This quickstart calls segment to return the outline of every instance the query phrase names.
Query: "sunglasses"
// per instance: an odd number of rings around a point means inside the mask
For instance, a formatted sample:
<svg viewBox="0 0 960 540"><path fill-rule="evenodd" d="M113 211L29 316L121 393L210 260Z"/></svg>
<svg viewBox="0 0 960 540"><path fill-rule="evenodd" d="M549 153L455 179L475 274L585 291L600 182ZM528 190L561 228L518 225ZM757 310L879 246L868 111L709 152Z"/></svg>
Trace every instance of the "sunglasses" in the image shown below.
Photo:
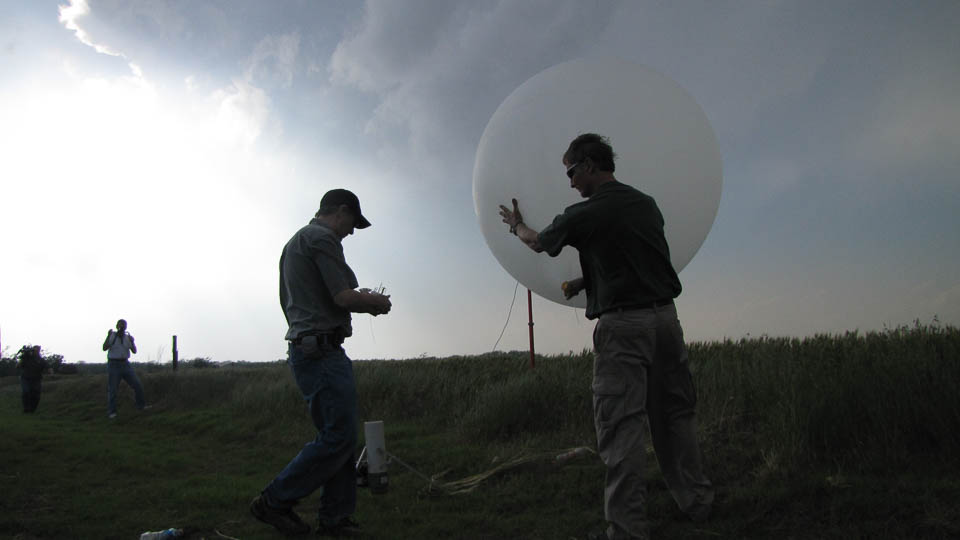
<svg viewBox="0 0 960 540"><path fill-rule="evenodd" d="M575 173L575 169L583 162L577 162L566 169L566 175L568 179L572 179Z"/></svg>

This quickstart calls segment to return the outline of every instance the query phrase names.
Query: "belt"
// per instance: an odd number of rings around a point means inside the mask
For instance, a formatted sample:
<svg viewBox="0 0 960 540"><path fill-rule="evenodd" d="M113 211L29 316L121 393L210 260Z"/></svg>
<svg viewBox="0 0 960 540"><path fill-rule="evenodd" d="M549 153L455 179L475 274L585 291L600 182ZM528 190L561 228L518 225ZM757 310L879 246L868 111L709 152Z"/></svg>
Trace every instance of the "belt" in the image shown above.
<svg viewBox="0 0 960 540"><path fill-rule="evenodd" d="M631 311L635 310L650 309L672 305L675 301L672 299L664 299L644 303L612 308L605 311L603 313Z"/></svg>
<svg viewBox="0 0 960 540"><path fill-rule="evenodd" d="M341 345L344 341L343 336L337 333L306 333L298 336L292 340L290 340L293 345L300 345L305 338L310 337L316 337L318 344L333 345Z"/></svg>

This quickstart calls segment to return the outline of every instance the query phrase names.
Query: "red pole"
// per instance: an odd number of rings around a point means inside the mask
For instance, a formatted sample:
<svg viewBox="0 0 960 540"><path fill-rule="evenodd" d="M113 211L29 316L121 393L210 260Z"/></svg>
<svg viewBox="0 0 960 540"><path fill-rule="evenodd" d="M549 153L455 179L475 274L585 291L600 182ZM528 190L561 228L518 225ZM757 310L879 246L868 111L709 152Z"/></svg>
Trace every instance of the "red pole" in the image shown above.
<svg viewBox="0 0 960 540"><path fill-rule="evenodd" d="M532 294L529 288L528 290L527 296L528 302L528 312L529 320L528 324L529 328L530 354L530 367L534 369L534 324L532 312Z"/></svg>

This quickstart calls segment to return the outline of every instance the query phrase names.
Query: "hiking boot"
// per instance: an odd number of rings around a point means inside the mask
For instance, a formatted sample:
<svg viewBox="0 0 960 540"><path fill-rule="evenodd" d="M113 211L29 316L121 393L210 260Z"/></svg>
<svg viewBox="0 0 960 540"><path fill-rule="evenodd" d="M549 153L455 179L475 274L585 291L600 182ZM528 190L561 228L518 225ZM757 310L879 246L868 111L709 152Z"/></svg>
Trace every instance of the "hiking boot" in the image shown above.
<svg viewBox="0 0 960 540"><path fill-rule="evenodd" d="M263 498L262 494L254 498L250 505L250 511L253 516L262 522L271 525L277 529L282 533L289 536L302 535L309 533L311 528L308 524L302 521L297 513L292 509L278 509L270 507Z"/></svg>
<svg viewBox="0 0 960 540"><path fill-rule="evenodd" d="M333 525L327 525L322 521L319 522L316 534L322 537L345 538L356 538L361 536L360 525L350 517L344 517Z"/></svg>

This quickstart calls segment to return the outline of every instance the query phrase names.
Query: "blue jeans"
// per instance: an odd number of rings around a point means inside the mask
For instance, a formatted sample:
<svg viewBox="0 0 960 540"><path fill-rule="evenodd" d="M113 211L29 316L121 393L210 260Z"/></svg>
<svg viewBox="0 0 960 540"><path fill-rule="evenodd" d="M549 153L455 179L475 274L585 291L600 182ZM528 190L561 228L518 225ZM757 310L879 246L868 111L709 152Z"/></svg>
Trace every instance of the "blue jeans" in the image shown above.
<svg viewBox="0 0 960 540"><path fill-rule="evenodd" d="M298 501L319 489L323 488L318 517L323 524L331 525L354 513L356 506L356 478L354 456L358 438L357 397L351 361L340 346L319 344L315 337L306 337L300 345L289 344L288 363L296 383L307 402L310 415L318 433L314 440L306 444L296 457L272 480L263 493L268 505L275 508L292 508Z"/></svg>
<svg viewBox="0 0 960 540"><path fill-rule="evenodd" d="M108 363L108 414L113 414L117 412L116 401L117 391L121 380L125 381L135 391L135 404L138 410L145 408L145 400L142 386L132 366L128 360L110 360Z"/></svg>

